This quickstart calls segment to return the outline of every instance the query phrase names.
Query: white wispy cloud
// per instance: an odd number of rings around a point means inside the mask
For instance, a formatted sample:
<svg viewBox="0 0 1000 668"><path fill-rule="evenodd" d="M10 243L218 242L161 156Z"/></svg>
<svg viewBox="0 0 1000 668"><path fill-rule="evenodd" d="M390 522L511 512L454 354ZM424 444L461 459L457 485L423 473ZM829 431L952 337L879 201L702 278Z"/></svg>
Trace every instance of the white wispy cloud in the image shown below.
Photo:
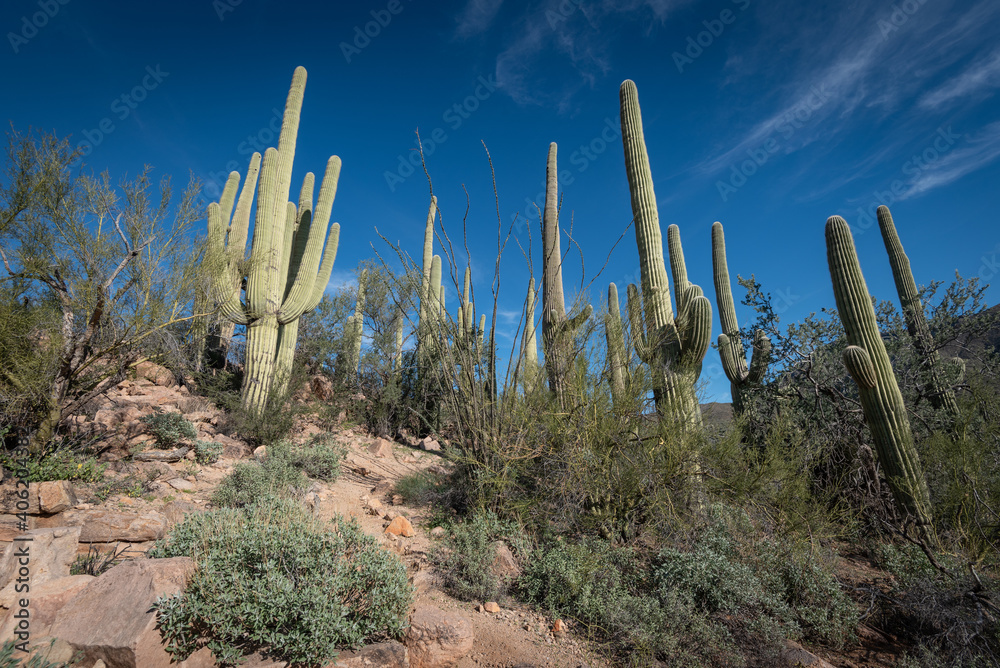
<svg viewBox="0 0 1000 668"><path fill-rule="evenodd" d="M925 168L913 182L908 190L901 199L911 198L949 184L970 173L974 172L1000 158L1000 121L995 121L985 127L964 145L945 154Z"/></svg>
<svg viewBox="0 0 1000 668"><path fill-rule="evenodd" d="M954 101L987 92L1000 87L1000 49L996 49L993 53L969 66L961 75L924 95L919 102L920 107L936 111Z"/></svg>
<svg viewBox="0 0 1000 668"><path fill-rule="evenodd" d="M456 36L462 39L466 39L482 33L488 30L501 6L503 0L469 0L457 19Z"/></svg>

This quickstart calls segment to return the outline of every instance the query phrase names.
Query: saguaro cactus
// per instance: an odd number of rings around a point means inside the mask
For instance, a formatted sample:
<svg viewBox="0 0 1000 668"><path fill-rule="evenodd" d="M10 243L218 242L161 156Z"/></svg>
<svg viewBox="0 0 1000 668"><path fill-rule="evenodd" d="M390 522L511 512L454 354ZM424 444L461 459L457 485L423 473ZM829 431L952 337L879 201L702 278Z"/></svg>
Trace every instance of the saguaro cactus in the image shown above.
<svg viewBox="0 0 1000 668"><path fill-rule="evenodd" d="M727 264L725 241L723 227L720 222L714 222L712 229L713 269L714 283L722 333L718 339L719 352L724 372L731 383L731 389L734 413L741 414L746 410L746 399L751 388L760 384L766 372L771 350L770 340L762 330L755 331L751 363L748 369L735 310Z"/></svg>
<svg viewBox="0 0 1000 668"><path fill-rule="evenodd" d="M542 225L544 261L543 278L543 304L542 331L545 344L545 364L548 375L550 389L555 396L561 409L568 409L569 378L573 365L573 336L576 329L591 316L592 308L589 304L575 316L568 318L565 307L562 278L562 255L560 249L558 214L559 208L558 195L557 146L553 141L549 148L546 175L546 194Z"/></svg>
<svg viewBox="0 0 1000 668"><path fill-rule="evenodd" d="M630 315L634 340L641 359L649 365L654 385L654 397L658 412L683 425L696 426L701 424L701 414L694 387L711 337L711 305L698 286L688 283L678 227L671 225L668 229L668 246L678 305L677 318L673 313L663 252L662 238L651 173L644 137L636 85L627 79L620 89L622 139L639 255L642 299L640 308L637 290L631 284L628 290Z"/></svg>
<svg viewBox="0 0 1000 668"><path fill-rule="evenodd" d="M908 332L922 361L923 371L929 399L934 409L943 410L946 416L946 428L950 431L961 417L955 394L945 380L946 375L925 315L909 262L898 235L889 209L885 206L878 206L877 211L879 226L888 255Z"/></svg>
<svg viewBox="0 0 1000 668"><path fill-rule="evenodd" d="M616 283L610 283L608 289L608 313L605 319L604 325L607 347L607 360L609 371L609 380L613 404L616 409L620 408L625 397L627 368L625 356L626 348Z"/></svg>
<svg viewBox="0 0 1000 668"><path fill-rule="evenodd" d="M917 524L929 530L932 519L929 492L914 444L905 406L878 328L875 313L861 270L848 224L842 217L834 216L827 220L825 232L829 267L838 311L846 332L848 346L844 354L845 366L858 386L865 419L871 431L878 456L894 498L901 511L915 520Z"/></svg>
<svg viewBox="0 0 1000 668"><path fill-rule="evenodd" d="M430 371L430 351L433 347L431 341L433 330L431 323L435 312L429 306L431 302L438 304L438 288L434 288L432 293L432 275L434 224L437 213L437 198L432 195L425 226L424 242L422 254L422 280L419 295L419 312L417 330L417 359L418 377L421 383L425 382ZM440 285L440 272L437 279Z"/></svg>
<svg viewBox="0 0 1000 668"><path fill-rule="evenodd" d="M355 377L359 370L360 359L363 336L364 312L366 296L365 291L365 286L367 275L367 270L362 270L359 276L354 315L349 317L347 325L349 332L349 340L347 344L348 362L345 372Z"/></svg>
<svg viewBox="0 0 1000 668"><path fill-rule="evenodd" d="M340 170L341 160L336 156L330 157L322 183L315 213L308 209L301 215L288 200L299 119L306 80L306 70L299 66L295 71L287 100L277 149L268 147L262 163L250 262L247 271L246 304L240 301L242 247L237 242L246 236L245 226L249 220L249 200L244 201L248 179L229 230L229 252L225 250L227 228L219 203L209 205L208 220L210 243L216 254L229 254L230 262L220 264L214 284L221 312L235 323L247 325L247 355L242 400L245 409L262 414L277 373L283 328L317 305L328 282L335 258L340 225L334 224L324 250L324 243ZM294 334L289 330L286 341L294 351ZM311 206L311 184L308 198ZM246 212L240 210L245 203Z"/></svg>
<svg viewBox="0 0 1000 668"><path fill-rule="evenodd" d="M525 310L525 326L522 333L521 356L523 386L526 394L530 394L536 386L539 370L537 340L537 328L535 322L535 311L537 296L535 288L535 280L533 276L529 281Z"/></svg>

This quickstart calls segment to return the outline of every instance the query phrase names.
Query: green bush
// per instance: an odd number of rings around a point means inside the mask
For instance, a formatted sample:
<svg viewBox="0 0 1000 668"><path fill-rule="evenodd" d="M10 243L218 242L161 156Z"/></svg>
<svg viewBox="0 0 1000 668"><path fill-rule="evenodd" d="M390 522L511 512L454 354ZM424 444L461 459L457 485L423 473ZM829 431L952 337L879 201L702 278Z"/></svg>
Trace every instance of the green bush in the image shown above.
<svg viewBox="0 0 1000 668"><path fill-rule="evenodd" d="M100 464L92 457L85 457L68 448L58 448L53 450L47 450L37 457L32 456L25 459L19 459L15 462L10 452L0 451L0 465L9 470L18 468L15 464L24 466L27 474L22 478L27 482L41 482L62 480L79 481L89 483L101 481L107 464Z"/></svg>
<svg viewBox="0 0 1000 668"><path fill-rule="evenodd" d="M236 465L231 473L223 479L211 497L211 501L215 506L236 508L248 506L265 496L292 497L297 496L308 487L308 481L299 469L294 466L288 458L279 454L271 453L261 462L243 462Z"/></svg>
<svg viewBox="0 0 1000 668"><path fill-rule="evenodd" d="M292 501L266 497L243 509L222 509L188 517L150 551L153 557L192 556L198 565L182 594L157 600L158 623L172 654L178 661L207 645L218 662L224 665L238 664L242 657L264 648L275 659L315 666L336 657L338 649L401 636L413 595L404 566L396 556L380 548L376 539L363 534L358 524L336 516L328 529Z"/></svg>
<svg viewBox="0 0 1000 668"><path fill-rule="evenodd" d="M422 470L407 475L399 479L394 486L394 492L402 496L405 504L412 506L419 506L428 504L438 500L441 495L442 476L429 470Z"/></svg>
<svg viewBox="0 0 1000 668"><path fill-rule="evenodd" d="M165 412L157 409L155 413L140 419L146 424L148 433L155 437L156 448L171 449L175 447L183 440L197 440L197 431L192 423L179 413Z"/></svg>
<svg viewBox="0 0 1000 668"><path fill-rule="evenodd" d="M497 599L504 591L504 583L494 575L491 566L496 556L496 541L503 540L510 546L515 555L524 559L530 552L530 545L525 537L523 528L514 522L501 520L491 511L476 516L465 522L450 526L442 549L436 551L433 558L443 573L446 588L459 599L485 601Z"/></svg>
<svg viewBox="0 0 1000 668"><path fill-rule="evenodd" d="M6 640L0 647L0 668L61 668L66 665L53 663L36 655L24 662L20 657L15 657L16 647L15 641L11 640Z"/></svg>
<svg viewBox="0 0 1000 668"><path fill-rule="evenodd" d="M222 454L224 447L221 443L198 440L194 443L195 457L197 462L203 464L211 464L216 462Z"/></svg>
<svg viewBox="0 0 1000 668"><path fill-rule="evenodd" d="M316 435L308 443L299 446L281 445L272 447L277 456L285 457L291 465L300 470L311 478L334 483L339 477L341 472L340 464L348 452L345 446L333 440L331 435Z"/></svg>

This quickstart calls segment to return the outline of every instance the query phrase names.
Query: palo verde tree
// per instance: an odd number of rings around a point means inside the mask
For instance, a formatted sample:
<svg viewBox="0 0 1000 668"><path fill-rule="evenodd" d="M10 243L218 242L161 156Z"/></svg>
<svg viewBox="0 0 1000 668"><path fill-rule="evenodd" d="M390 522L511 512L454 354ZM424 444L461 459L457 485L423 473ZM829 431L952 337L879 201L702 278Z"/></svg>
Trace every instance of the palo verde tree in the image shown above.
<svg viewBox="0 0 1000 668"><path fill-rule="evenodd" d="M153 348L154 334L165 335L169 327L191 317L186 312L193 275L188 230L197 216L194 204L198 186L192 181L178 204L173 204L169 179L162 179L156 193L147 167L134 178L114 186L107 173L97 176L83 174L73 166L78 157L67 140L46 134L36 135L11 132L9 138L5 181L0 187L0 253L6 272L4 292L21 296L24 310L41 303L58 314L53 326L33 332L39 347L53 360L45 370L17 362L5 364L0 378L5 394L41 387L38 406L21 426L33 452L39 452L50 442L63 418L117 382L125 368L141 360Z"/></svg>

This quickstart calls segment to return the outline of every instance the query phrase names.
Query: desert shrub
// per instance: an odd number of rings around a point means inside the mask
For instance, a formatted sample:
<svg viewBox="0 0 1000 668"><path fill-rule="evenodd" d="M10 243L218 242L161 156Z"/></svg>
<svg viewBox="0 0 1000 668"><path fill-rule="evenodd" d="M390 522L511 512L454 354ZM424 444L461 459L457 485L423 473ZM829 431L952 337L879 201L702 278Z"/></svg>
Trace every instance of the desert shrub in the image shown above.
<svg viewBox="0 0 1000 668"><path fill-rule="evenodd" d="M95 458L86 456L72 449L57 446L46 449L39 454L15 461L10 452L0 451L0 466L9 469L21 469L26 473L21 478L27 482L41 482L63 480L77 481L91 483L101 481L107 464L98 464Z"/></svg>
<svg viewBox="0 0 1000 668"><path fill-rule="evenodd" d="M364 534L358 524L337 516L327 528L292 501L268 497L242 509L221 509L199 515L190 515L153 549L153 557L192 556L198 566L181 595L157 599L158 623L173 656L183 660L202 646L208 646L219 663L233 666L246 655L263 648L276 659L314 666L336 657L339 649L400 636L405 627L412 594L405 568L398 557L380 548L377 540Z"/></svg>
<svg viewBox="0 0 1000 668"><path fill-rule="evenodd" d="M217 462L225 447L221 443L198 440L194 444L195 457L197 462L203 464L211 464Z"/></svg>
<svg viewBox="0 0 1000 668"><path fill-rule="evenodd" d="M297 495L308 486L308 481L300 470L281 452L281 448L272 446L272 452L261 462L243 462L236 465L231 473L223 479L211 497L211 501L215 506L237 508L250 505L264 496L292 497Z"/></svg>
<svg viewBox="0 0 1000 668"><path fill-rule="evenodd" d="M124 476L105 479L93 487L95 497L102 502L115 495L123 495L133 498L144 498L152 494L156 489L155 483L162 473L154 468L143 472L136 470L129 470Z"/></svg>
<svg viewBox="0 0 1000 668"><path fill-rule="evenodd" d="M171 449L175 447L183 440L197 440L197 431L192 423L185 418L181 413L157 411L140 419L147 427L147 431L155 438L156 448Z"/></svg>
<svg viewBox="0 0 1000 668"><path fill-rule="evenodd" d="M273 449L275 454L270 456L284 457L294 467L300 470L311 478L331 482L337 481L341 472L340 465L347 453L346 446L337 442L328 434L314 436L308 443L296 446L290 445L284 445Z"/></svg>
<svg viewBox="0 0 1000 668"><path fill-rule="evenodd" d="M504 593L504 583L493 573L491 566L496 556L496 541L503 540L509 545L516 556L524 558L530 553L530 545L524 535L523 528L511 521L500 520L494 513L486 512L475 516L464 522L450 526L441 549L436 551L433 558L444 575L445 586L453 595L463 600L494 600Z"/></svg>
<svg viewBox="0 0 1000 668"><path fill-rule="evenodd" d="M99 576L125 560L125 555L130 552L130 546L126 545L120 549L117 542L113 549L101 551L91 544L87 554L78 556L70 567L70 575L82 575Z"/></svg>
<svg viewBox="0 0 1000 668"><path fill-rule="evenodd" d="M394 492L402 496L405 504L412 506L419 506L428 504L440 499L442 495L441 486L443 482L441 475L432 471L424 469L407 475L399 479L394 486Z"/></svg>

